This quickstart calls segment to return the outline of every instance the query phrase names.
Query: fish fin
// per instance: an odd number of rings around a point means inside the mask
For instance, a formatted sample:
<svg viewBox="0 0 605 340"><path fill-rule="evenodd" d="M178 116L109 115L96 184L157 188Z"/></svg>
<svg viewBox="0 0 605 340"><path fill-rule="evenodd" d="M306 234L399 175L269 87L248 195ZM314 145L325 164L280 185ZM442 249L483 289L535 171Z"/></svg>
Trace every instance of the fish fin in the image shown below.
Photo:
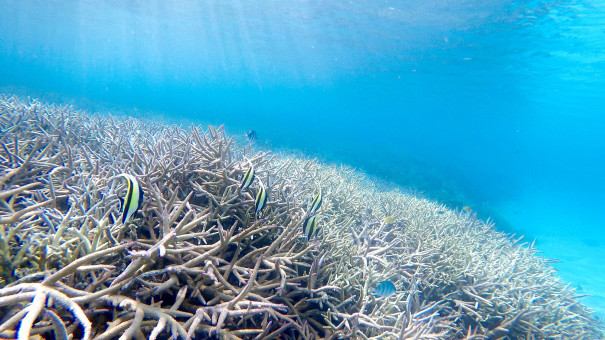
<svg viewBox="0 0 605 340"><path fill-rule="evenodd" d="M139 203L137 209L137 210L141 209L144 198L144 192L141 186L139 184Z"/></svg>
<svg viewBox="0 0 605 340"><path fill-rule="evenodd" d="M126 221L128 216L127 210L124 210L122 214L122 224L125 224Z"/></svg>

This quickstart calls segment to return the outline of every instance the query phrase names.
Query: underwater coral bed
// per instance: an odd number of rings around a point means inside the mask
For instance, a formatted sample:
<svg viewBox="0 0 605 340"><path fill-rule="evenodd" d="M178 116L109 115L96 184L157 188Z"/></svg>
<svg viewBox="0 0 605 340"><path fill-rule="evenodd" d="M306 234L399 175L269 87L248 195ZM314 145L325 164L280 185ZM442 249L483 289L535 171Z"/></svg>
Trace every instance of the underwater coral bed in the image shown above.
<svg viewBox="0 0 605 340"><path fill-rule="evenodd" d="M601 338L602 328L570 288L561 282L547 259L536 256L537 250L513 236L497 232L492 224L477 219L472 213L448 210L445 206L396 191L385 192L353 169L324 165L299 157L256 151L250 145L238 145L221 128L179 127L130 118L89 114L70 107L44 104L5 95L0 102L0 338L113 339L209 338L258 339L378 338L389 339L482 339ZM139 208L135 187L139 186L144 198Z"/></svg>

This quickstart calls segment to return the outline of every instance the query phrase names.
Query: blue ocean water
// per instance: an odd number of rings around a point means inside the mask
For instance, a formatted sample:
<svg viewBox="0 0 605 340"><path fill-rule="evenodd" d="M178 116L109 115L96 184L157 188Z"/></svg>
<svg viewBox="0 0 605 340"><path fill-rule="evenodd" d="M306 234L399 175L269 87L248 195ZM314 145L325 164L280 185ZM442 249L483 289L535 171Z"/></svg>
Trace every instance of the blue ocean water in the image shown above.
<svg viewBox="0 0 605 340"><path fill-rule="evenodd" d="M456 208L469 205L482 218L493 218L498 229L525 235L529 241L535 239L544 256L559 259L560 276L582 292L593 296L583 300L605 317L605 33L605 3L601 1L506 1L502 0L352 1L28 1L6 0L0 1L0 87L5 91L19 92L54 101L72 101L95 111L151 112L178 120L225 124L231 133L242 134L244 129L256 129L261 146L299 150L329 162L343 162L380 178Z"/></svg>

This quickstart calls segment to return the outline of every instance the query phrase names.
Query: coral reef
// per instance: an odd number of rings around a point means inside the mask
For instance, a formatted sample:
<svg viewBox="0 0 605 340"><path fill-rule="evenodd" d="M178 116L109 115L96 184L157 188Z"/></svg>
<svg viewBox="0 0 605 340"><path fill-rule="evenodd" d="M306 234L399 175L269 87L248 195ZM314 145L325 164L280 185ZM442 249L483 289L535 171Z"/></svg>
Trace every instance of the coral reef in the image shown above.
<svg viewBox="0 0 605 340"><path fill-rule="evenodd" d="M469 213L448 210L444 206L395 191L383 192L360 174L348 168L321 165L304 158L252 150L251 146L239 146L220 128L178 127L121 117L94 115L68 108L3 95L0 106L0 338L159 339L163 338L290 339L346 338L421 339L480 339L601 338L603 330L572 290L562 283L546 259L536 256L536 248L501 232ZM133 174L143 189L145 197L140 211L123 225L119 200L127 190L121 173ZM302 222L310 215L312 199L321 189L324 203L317 213L318 234L309 240L302 232ZM393 281L398 291L387 298L369 294L378 281ZM262 184L266 188L267 204L261 214L255 214L255 197ZM241 179L252 164L257 176L249 188L241 189Z"/></svg>

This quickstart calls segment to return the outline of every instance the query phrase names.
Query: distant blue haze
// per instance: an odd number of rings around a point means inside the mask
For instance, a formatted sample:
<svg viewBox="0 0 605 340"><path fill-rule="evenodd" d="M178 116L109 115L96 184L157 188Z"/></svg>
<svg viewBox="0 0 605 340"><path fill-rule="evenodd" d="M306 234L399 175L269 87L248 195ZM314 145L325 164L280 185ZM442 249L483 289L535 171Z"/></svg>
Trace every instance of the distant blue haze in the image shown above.
<svg viewBox="0 0 605 340"><path fill-rule="evenodd" d="M407 187L456 209L469 204L481 218L492 217L500 230L524 234L534 240L547 257L560 258L561 277L593 296L585 301L605 316L605 51L605 3L601 1L506 1L502 0L348 1L101 1L4 0L0 2L0 87L52 100L73 100L96 111L116 107L128 112L156 112L172 118L214 124L225 124L232 134L242 134L244 129L256 129L260 145L301 151L327 162L343 162L396 185Z"/></svg>

